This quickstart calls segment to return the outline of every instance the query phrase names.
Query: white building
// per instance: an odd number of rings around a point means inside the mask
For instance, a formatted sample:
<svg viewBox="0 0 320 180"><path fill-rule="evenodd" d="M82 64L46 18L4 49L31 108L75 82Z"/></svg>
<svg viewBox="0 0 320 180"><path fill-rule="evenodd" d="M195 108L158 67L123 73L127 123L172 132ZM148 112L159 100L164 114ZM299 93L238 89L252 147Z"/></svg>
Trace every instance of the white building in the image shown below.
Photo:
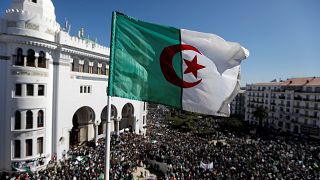
<svg viewBox="0 0 320 180"><path fill-rule="evenodd" d="M0 170L11 170L11 165L32 165L39 167L35 162L42 162L47 163L55 154L59 160L62 156L62 152L69 149L70 145L76 144L104 136L107 107L107 93L109 49L85 38L82 31L78 37L71 36L56 23L55 10L51 0L12 0L12 4L6 11L4 16L0 20L0 80L1 84L0 93ZM112 98L112 131L120 131L126 128L130 128L136 133L144 134L146 121L146 105L142 102L118 98Z"/></svg>
<svg viewBox="0 0 320 180"><path fill-rule="evenodd" d="M246 107L245 120L252 124L259 124L259 119L253 115L258 106L263 107L268 114L268 117L264 120L269 127L283 131L298 134L302 134L320 139L320 77L311 77L309 78L292 78L285 81L264 83L259 83L247 85L246 90Z"/></svg>
<svg viewBox="0 0 320 180"><path fill-rule="evenodd" d="M233 100L230 104L230 111L232 116L236 116L242 118L244 118L245 112L245 90L241 89Z"/></svg>

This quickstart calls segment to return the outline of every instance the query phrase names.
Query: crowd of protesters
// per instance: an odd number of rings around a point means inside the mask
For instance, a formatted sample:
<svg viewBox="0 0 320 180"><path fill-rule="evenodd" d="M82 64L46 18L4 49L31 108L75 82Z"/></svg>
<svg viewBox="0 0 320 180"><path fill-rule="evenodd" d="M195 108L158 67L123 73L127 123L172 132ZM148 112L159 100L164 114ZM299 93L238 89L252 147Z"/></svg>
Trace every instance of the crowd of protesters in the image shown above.
<svg viewBox="0 0 320 180"><path fill-rule="evenodd" d="M177 129L173 129L165 122L155 118L148 121L148 128L146 136L138 135L128 132L121 134L120 137L113 136L111 143L111 162L110 175L111 179L133 179L133 173L138 166L152 170L158 177L158 179L179 179L183 180L194 179L304 179L320 179L320 147L317 143L309 141L277 135L272 135L267 138L251 134L237 135L227 131L219 131L207 138L199 137L192 132L181 132ZM91 143L84 146L73 147L63 155L63 159L52 163L47 169L35 173L13 174L9 179L103 179L105 146L102 138L97 144ZM195 126L205 126L205 119L199 119ZM159 168L160 165L165 165L165 170ZM218 141L223 143L213 143ZM151 164L150 161L155 162Z"/></svg>

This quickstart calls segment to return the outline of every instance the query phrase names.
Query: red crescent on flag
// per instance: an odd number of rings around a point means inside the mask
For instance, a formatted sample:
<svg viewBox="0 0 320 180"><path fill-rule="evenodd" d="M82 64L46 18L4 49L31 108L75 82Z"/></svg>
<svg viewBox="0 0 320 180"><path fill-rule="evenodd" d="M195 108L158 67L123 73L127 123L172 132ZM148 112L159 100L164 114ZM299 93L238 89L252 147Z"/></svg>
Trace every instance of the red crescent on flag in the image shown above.
<svg viewBox="0 0 320 180"><path fill-rule="evenodd" d="M174 45L164 48L160 55L160 64L162 72L167 81L177 86L184 88L190 88L195 86L199 84L202 80L202 79L199 80L195 82L187 82L180 78L179 78L174 69L172 64L173 58L175 54L184 50L191 50L201 54L199 50L194 47L190 45L184 44L177 44L179 45Z"/></svg>

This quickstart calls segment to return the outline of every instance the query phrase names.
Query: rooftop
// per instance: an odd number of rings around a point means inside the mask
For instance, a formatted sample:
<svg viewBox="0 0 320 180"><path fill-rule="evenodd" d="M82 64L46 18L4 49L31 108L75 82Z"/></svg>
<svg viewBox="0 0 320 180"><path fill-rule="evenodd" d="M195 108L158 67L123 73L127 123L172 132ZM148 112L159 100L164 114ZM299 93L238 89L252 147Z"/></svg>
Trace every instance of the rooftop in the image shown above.
<svg viewBox="0 0 320 180"><path fill-rule="evenodd" d="M320 86L320 77L304 77L302 78L291 78L284 81L279 82L275 82L257 83L253 84L253 85L260 86Z"/></svg>

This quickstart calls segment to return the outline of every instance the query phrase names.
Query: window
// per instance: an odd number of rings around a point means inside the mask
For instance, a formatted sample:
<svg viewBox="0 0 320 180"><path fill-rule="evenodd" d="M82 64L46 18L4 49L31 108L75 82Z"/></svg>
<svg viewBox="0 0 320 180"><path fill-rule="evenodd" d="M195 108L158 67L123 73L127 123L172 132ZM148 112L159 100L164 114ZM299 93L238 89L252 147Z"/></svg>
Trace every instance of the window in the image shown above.
<svg viewBox="0 0 320 180"><path fill-rule="evenodd" d="M102 64L101 71L102 71L102 75L106 75L106 64Z"/></svg>
<svg viewBox="0 0 320 180"><path fill-rule="evenodd" d="M75 71L75 63L73 61L71 64L71 71Z"/></svg>
<svg viewBox="0 0 320 180"><path fill-rule="evenodd" d="M80 93L91 93L91 89L92 91L91 87L92 86L80 86Z"/></svg>
<svg viewBox="0 0 320 180"><path fill-rule="evenodd" d="M145 124L146 118L147 117L143 116L143 124Z"/></svg>
<svg viewBox="0 0 320 180"><path fill-rule="evenodd" d="M20 84L16 84L15 96L21 96L22 94L22 85Z"/></svg>
<svg viewBox="0 0 320 180"><path fill-rule="evenodd" d="M79 64L79 72L84 72L84 65L83 64Z"/></svg>
<svg viewBox="0 0 320 180"><path fill-rule="evenodd" d="M27 111L26 116L26 129L32 129L33 127L33 115L32 111L28 110L30 111Z"/></svg>
<svg viewBox="0 0 320 180"><path fill-rule="evenodd" d="M291 105L290 101L287 101L286 106L291 106Z"/></svg>
<svg viewBox="0 0 320 180"><path fill-rule="evenodd" d="M98 135L104 134L103 133L103 123L101 122L98 127Z"/></svg>
<svg viewBox="0 0 320 180"><path fill-rule="evenodd" d="M37 137L37 152L38 154L42 154L43 152L43 137L39 137L38 139Z"/></svg>
<svg viewBox="0 0 320 180"><path fill-rule="evenodd" d="M287 99L291 100L289 99L291 99L291 94L287 94Z"/></svg>
<svg viewBox="0 0 320 180"><path fill-rule="evenodd" d="M37 0L32 0L33 3L37 3Z"/></svg>
<svg viewBox="0 0 320 180"><path fill-rule="evenodd" d="M45 86L43 85L38 85L38 96L44 96Z"/></svg>
<svg viewBox="0 0 320 180"><path fill-rule="evenodd" d="M308 92L312 92L312 87L307 87L306 90Z"/></svg>
<svg viewBox="0 0 320 180"><path fill-rule="evenodd" d="M15 114L14 129L17 130L21 129L21 113L18 111L16 111Z"/></svg>
<svg viewBox="0 0 320 180"><path fill-rule="evenodd" d="M37 123L37 127L43 127L44 125L44 112L41 110L39 110L38 113Z"/></svg>
<svg viewBox="0 0 320 180"><path fill-rule="evenodd" d="M89 73L89 64L87 63L89 63L86 59L84 62L84 71L85 73Z"/></svg>
<svg viewBox="0 0 320 180"><path fill-rule="evenodd" d="M290 129L291 125L290 127L290 123L286 123L286 129Z"/></svg>
<svg viewBox="0 0 320 180"><path fill-rule="evenodd" d="M32 148L33 150L32 145L32 139L28 139L24 142L26 142L26 156L32 156Z"/></svg>
<svg viewBox="0 0 320 180"><path fill-rule="evenodd" d="M21 151L21 144L20 140L15 140L14 143L14 158L20 158L21 156L20 149Z"/></svg>
<svg viewBox="0 0 320 180"><path fill-rule="evenodd" d="M34 94L34 88L33 84L27 84L27 96L33 96Z"/></svg>
<svg viewBox="0 0 320 180"><path fill-rule="evenodd" d="M27 66L35 67L35 51L31 49L30 48L27 52Z"/></svg>
<svg viewBox="0 0 320 180"><path fill-rule="evenodd" d="M19 66L23 66L24 65L24 61L23 50L20 48L18 48L16 54L17 52L16 56L15 65Z"/></svg>
<svg viewBox="0 0 320 180"><path fill-rule="evenodd" d="M44 52L42 51L39 52L38 63L38 67L42 68L46 68L46 57Z"/></svg>

